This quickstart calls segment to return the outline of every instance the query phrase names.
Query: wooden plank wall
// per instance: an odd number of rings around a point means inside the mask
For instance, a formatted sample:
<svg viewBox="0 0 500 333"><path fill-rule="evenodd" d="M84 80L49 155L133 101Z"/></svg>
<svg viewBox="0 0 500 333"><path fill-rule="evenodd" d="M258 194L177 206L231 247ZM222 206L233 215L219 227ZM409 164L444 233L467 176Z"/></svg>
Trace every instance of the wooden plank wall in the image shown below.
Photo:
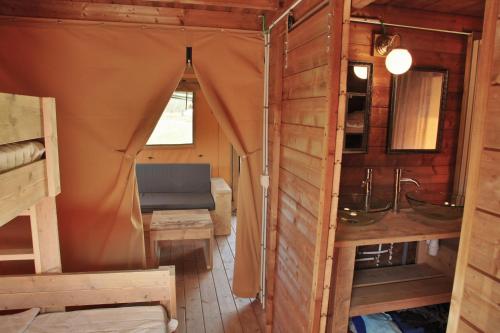
<svg viewBox="0 0 500 333"><path fill-rule="evenodd" d="M468 190L462 228L462 232L449 320L448 332L497 332L500 326L500 167L500 15L500 5L498 0L488 0L486 4L484 29L480 53L478 76L479 80L476 92L476 100L473 124L471 162L467 187Z"/></svg>
<svg viewBox="0 0 500 333"><path fill-rule="evenodd" d="M329 36L329 14L331 9L327 6L288 33L274 32L272 38L270 106L272 118L270 127L272 150L270 222L268 281L268 297L267 330L274 332L309 332L318 331L326 248L325 237L327 233L328 221L331 190L331 178L333 170L333 151L331 147L329 105L329 80L331 70L328 57ZM312 1L307 1L306 5L311 6Z"/></svg>
<svg viewBox="0 0 500 333"><path fill-rule="evenodd" d="M356 23L350 23L349 61L373 63L372 96L368 143L368 154L343 154L340 193L362 193L361 183L367 167L373 168L373 190L376 195L391 199L393 195L394 169L398 167L404 168L404 175L418 180L424 188L434 191L448 191L452 189L459 130L467 47L467 36L398 28L388 28L388 33L400 33L403 46L409 49L413 58L413 66L445 68L449 71L449 78L441 149L440 153L416 154L387 154L386 151L391 92L391 75L385 67L385 58L372 56L372 39L375 32L380 32L380 26ZM396 244L393 251L392 264L398 264L402 261L403 244ZM402 185L401 207L408 207L404 192L415 189L413 185ZM416 252L416 247L411 244L407 260L411 262ZM361 262L356 265L360 268L372 267L374 262ZM389 255L382 255L381 265L385 265ZM372 250L376 247L368 247L364 250ZM456 16L456 21L460 21L462 17ZM401 15L409 15L403 11Z"/></svg>
<svg viewBox="0 0 500 333"><path fill-rule="evenodd" d="M352 23L350 33L349 60L373 63L372 102L368 146L368 154L344 154L341 181L341 193L362 191L360 181L364 178L365 168L370 167L374 168L373 180L374 184L374 192L378 195L385 194L391 198L392 194L394 168L402 167L406 170L405 174L420 181L425 188L432 190L447 191L452 187L459 126L467 44L466 36L405 29L387 29L391 33L400 33L402 40L403 46L409 49L413 57L413 66L446 68L449 72L449 79L442 144L442 149L440 153L422 154L387 154L386 150L391 84L391 76L385 67L385 58L371 56L372 37L374 32L380 32L380 26ZM402 190L413 190L413 186L405 185ZM403 195L400 203L407 205Z"/></svg>

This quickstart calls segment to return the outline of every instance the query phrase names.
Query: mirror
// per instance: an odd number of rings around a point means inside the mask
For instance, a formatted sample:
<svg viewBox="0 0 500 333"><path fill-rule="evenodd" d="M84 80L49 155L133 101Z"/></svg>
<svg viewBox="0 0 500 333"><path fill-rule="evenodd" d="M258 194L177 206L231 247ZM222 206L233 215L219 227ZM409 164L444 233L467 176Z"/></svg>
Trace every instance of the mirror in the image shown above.
<svg viewBox="0 0 500 333"><path fill-rule="evenodd" d="M344 139L344 152L351 153L360 153L367 152L368 135L371 98L372 64L368 63L350 62L348 68L346 100L345 138Z"/></svg>
<svg viewBox="0 0 500 333"><path fill-rule="evenodd" d="M402 75L393 76L391 105L388 138L388 152L438 152L440 148L441 132L445 107L448 75L447 70L415 68Z"/></svg>

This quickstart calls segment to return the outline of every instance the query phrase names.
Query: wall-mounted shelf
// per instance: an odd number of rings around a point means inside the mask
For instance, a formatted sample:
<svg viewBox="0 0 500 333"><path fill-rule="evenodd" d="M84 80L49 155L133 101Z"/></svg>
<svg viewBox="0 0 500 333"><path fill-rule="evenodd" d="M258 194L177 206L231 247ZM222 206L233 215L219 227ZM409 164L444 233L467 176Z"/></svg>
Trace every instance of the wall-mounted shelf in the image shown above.
<svg viewBox="0 0 500 333"><path fill-rule="evenodd" d="M354 277L349 315L353 316L418 307L434 304L449 302L451 297L452 285L452 281L442 273L425 264L390 267L362 270L355 272Z"/></svg>

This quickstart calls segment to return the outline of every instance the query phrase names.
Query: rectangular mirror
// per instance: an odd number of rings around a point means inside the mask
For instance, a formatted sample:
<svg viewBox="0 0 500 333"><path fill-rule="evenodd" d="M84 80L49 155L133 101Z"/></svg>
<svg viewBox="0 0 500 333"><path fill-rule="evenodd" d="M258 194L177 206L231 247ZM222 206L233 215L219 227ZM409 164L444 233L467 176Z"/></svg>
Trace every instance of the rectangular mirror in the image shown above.
<svg viewBox="0 0 500 333"><path fill-rule="evenodd" d="M348 153L362 153L367 151L371 97L372 64L368 63L350 62L348 67L346 109L344 151Z"/></svg>
<svg viewBox="0 0 500 333"><path fill-rule="evenodd" d="M446 97L448 74L447 70L439 69L414 68L403 75L393 76L388 138L388 152L439 152Z"/></svg>

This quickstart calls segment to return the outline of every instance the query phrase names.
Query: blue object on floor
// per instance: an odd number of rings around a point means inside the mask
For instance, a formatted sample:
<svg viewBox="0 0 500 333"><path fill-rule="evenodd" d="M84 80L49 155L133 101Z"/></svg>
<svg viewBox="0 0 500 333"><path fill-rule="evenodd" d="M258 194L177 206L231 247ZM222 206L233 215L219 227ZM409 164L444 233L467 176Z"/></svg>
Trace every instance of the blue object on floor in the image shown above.
<svg viewBox="0 0 500 333"><path fill-rule="evenodd" d="M361 316L357 316L351 318L353 324L355 328L357 333L366 333L366 329L365 324Z"/></svg>
<svg viewBox="0 0 500 333"><path fill-rule="evenodd" d="M401 318L397 313L390 313L390 315L393 320L397 325L403 333L425 333L425 329L421 327L415 327L404 322Z"/></svg>

